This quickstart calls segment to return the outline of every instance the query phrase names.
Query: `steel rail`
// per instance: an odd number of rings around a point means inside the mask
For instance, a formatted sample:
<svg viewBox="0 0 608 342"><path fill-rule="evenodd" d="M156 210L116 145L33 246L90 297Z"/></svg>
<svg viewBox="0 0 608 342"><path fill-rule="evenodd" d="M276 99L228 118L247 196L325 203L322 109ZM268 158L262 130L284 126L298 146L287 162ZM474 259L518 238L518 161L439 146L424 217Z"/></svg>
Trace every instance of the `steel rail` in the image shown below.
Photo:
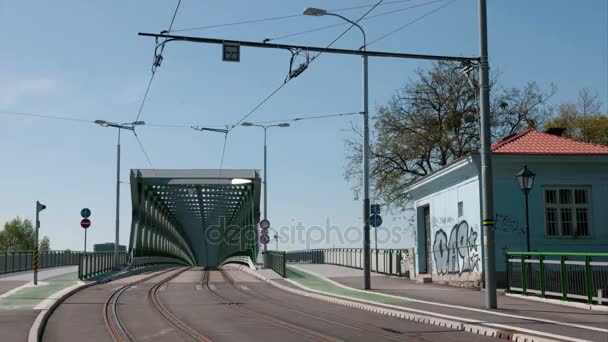
<svg viewBox="0 0 608 342"><path fill-rule="evenodd" d="M201 281L202 287L208 289L210 293L220 300L228 303L228 307L232 309L246 314L250 316L275 325L277 326L302 335L317 341L329 341L334 342L342 340L328 336L310 329L298 326L293 324L273 317L268 315L262 314L238 305L236 302L218 293L209 286L209 271L205 270ZM226 279L222 270L220 272L225 281Z"/></svg>
<svg viewBox="0 0 608 342"><path fill-rule="evenodd" d="M195 341L202 341L209 342L212 340L203 335L175 316L160 300L159 289L168 282L175 278L190 268L186 268L168 277L151 287L148 291L148 299L153 306L161 315L168 322L176 328L178 332L188 339L191 339Z"/></svg>
<svg viewBox="0 0 608 342"><path fill-rule="evenodd" d="M106 301L104 305L104 321L114 341L118 342L127 341L131 342L135 340L125 327L120 318L117 307L120 298L124 292L133 286L146 281L165 274L174 269L171 268L127 284L114 291Z"/></svg>
<svg viewBox="0 0 608 342"><path fill-rule="evenodd" d="M360 323L350 320L346 322L344 317L339 318L344 321L339 321L334 317L326 314L322 315L318 313L310 313L296 308L279 301L269 296L262 294L257 291L247 291L239 287L231 276L226 271L222 274L232 287L244 294L255 297L265 302L269 302L288 310L301 315L318 320L366 333L369 333L380 337L386 340L397 341L403 341L418 342L420 338L407 338L402 336L398 337L393 334L390 334L378 328L372 327L361 326Z"/></svg>

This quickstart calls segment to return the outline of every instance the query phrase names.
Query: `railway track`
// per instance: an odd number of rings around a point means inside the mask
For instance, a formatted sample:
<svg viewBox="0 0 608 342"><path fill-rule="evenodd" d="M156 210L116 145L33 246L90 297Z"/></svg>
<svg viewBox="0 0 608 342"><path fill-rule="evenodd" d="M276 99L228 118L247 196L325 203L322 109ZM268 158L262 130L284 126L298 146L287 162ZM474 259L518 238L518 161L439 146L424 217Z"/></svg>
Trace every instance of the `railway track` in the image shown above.
<svg viewBox="0 0 608 342"><path fill-rule="evenodd" d="M136 341L135 337L130 333L120 316L118 310L118 306L120 298L128 289L136 285L157 277L161 277L174 270L175 272L155 283L148 291L147 296L149 302L164 319L175 328L178 333L190 340L207 342L211 340L193 329L187 324L177 318L162 302L159 295L159 289L167 283L190 268L184 268L178 269L172 268L157 274L143 278L125 285L116 290L108 299L104 306L104 317L107 328L115 342L129 341L128 342Z"/></svg>
<svg viewBox="0 0 608 342"><path fill-rule="evenodd" d="M201 280L202 287L208 289L210 293L223 302L225 302L229 308L243 313L249 316L259 319L295 333L305 336L313 340L319 341L332 342L342 341L342 340L331 337L310 329L292 324L283 320L272 317L243 307L238 303L220 294L216 290L209 286L209 271L205 270ZM227 281L224 274L220 272L226 281Z"/></svg>
<svg viewBox="0 0 608 342"><path fill-rule="evenodd" d="M237 285L233 278L225 270L221 270L222 275L233 288L246 295L255 297L265 302L268 302L281 307L292 312L317 320L348 328L353 330L378 336L384 340L399 341L405 341L416 342L421 340L419 338L415 338L403 336L396 336L396 334L400 334L400 332L396 332L390 333L377 327L370 327L362 326L359 322L349 321L345 320L342 316L339 321L336 318L325 315L314 314L301 310L277 300L269 296L260 293L256 291L247 291Z"/></svg>

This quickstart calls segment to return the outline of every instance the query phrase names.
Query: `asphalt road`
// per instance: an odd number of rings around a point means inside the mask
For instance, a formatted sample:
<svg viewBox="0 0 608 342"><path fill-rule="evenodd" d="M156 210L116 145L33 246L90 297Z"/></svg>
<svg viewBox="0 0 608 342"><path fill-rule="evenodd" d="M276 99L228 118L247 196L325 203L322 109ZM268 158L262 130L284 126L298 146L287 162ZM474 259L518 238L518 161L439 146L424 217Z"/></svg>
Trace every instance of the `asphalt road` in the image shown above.
<svg viewBox="0 0 608 342"><path fill-rule="evenodd" d="M182 330L196 331L196 340L229 341L344 341L489 341L490 338L440 327L389 317L291 294L268 285L241 271L230 269L222 272L217 270L207 272L200 269L190 269L178 274L177 270L164 273L144 274L84 289L64 302L51 317L44 334L44 341L80 341L84 340L113 341L106 323L104 306L110 296L130 282L155 276L125 290L117 301L117 311L121 325L135 341L193 341ZM155 294L166 312L159 310L151 299ZM166 284L162 282L173 276Z"/></svg>

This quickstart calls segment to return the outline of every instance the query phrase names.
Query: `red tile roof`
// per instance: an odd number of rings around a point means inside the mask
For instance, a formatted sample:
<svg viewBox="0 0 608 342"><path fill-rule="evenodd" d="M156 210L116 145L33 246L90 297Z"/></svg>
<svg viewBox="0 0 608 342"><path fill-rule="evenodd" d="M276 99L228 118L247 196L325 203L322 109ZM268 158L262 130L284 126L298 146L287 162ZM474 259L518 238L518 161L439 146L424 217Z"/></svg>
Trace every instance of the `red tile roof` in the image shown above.
<svg viewBox="0 0 608 342"><path fill-rule="evenodd" d="M514 135L506 137L492 145L492 152L500 154L565 154L608 155L608 146L599 145L595 144L582 142L530 129Z"/></svg>

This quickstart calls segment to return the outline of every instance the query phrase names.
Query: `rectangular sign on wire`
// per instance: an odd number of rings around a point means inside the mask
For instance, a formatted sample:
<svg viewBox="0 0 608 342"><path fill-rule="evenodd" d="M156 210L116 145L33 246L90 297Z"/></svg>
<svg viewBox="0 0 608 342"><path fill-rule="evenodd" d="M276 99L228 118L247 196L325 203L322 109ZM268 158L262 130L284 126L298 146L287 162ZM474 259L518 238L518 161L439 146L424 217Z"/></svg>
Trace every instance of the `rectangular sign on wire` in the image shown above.
<svg viewBox="0 0 608 342"><path fill-rule="evenodd" d="M222 45L223 49L223 61L234 62L240 62L240 45L230 44L224 44Z"/></svg>

